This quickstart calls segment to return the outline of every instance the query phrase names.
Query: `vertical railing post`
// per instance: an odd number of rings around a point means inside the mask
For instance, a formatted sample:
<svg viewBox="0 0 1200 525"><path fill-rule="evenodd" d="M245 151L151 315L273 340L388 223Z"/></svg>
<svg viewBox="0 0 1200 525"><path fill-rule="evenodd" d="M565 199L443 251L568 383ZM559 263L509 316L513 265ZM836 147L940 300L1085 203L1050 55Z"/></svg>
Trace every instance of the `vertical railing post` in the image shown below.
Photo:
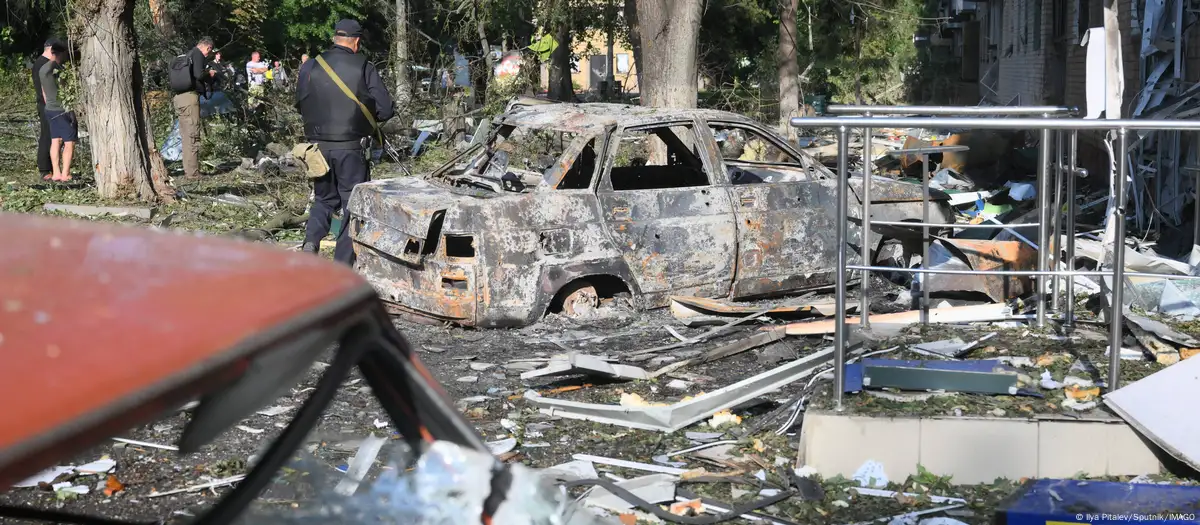
<svg viewBox="0 0 1200 525"><path fill-rule="evenodd" d="M1043 272L1047 271L1049 251L1048 243L1049 233L1049 178L1048 168L1051 160L1051 130L1042 128L1040 136L1039 157L1037 172L1037 195L1039 212L1038 243L1038 253L1037 270ZM1036 317L1037 328L1044 328L1046 323L1046 303L1045 296L1047 279L1045 275L1039 275L1036 279L1036 287L1035 302L1037 310Z"/></svg>
<svg viewBox="0 0 1200 525"><path fill-rule="evenodd" d="M1069 138L1069 155L1066 188L1067 205L1065 234L1066 238L1065 250L1067 262L1067 270L1073 272L1075 268L1075 220L1077 209L1077 200L1075 196L1075 191L1077 162L1078 130L1071 130ZM1074 327L1075 292L1074 288L1075 276L1069 273L1065 280L1065 325L1069 330Z"/></svg>
<svg viewBox="0 0 1200 525"><path fill-rule="evenodd" d="M1052 239L1049 245L1053 250L1050 255L1050 268L1057 271L1061 265L1062 248L1060 245L1063 226L1062 212L1063 200L1063 181L1064 173L1068 173L1065 168L1064 153L1064 133L1057 129L1054 133L1055 140L1054 163L1054 200L1051 224ZM1061 311L1061 291L1062 279L1056 274L1051 280L1051 310L1057 313Z"/></svg>
<svg viewBox="0 0 1200 525"><path fill-rule="evenodd" d="M846 249L848 214L847 189L849 180L848 171L849 128L843 125L838 128L838 175L836 195L836 235L837 257L835 272L835 303L834 380L835 409L839 411L843 410L843 394L845 382L845 367L846 335L847 325L845 321L846 299Z"/></svg>
<svg viewBox="0 0 1200 525"><path fill-rule="evenodd" d="M928 270L930 266L929 256L931 239L928 224L930 220L929 213L930 185L929 178L929 153L923 153L919 156L922 167L922 221L925 225L922 229L922 261L921 265L923 270ZM921 293L921 299L920 320L922 324L928 324L929 319L930 288L928 281L930 274L922 273L919 278Z"/></svg>
<svg viewBox="0 0 1200 525"><path fill-rule="evenodd" d="M1124 280L1126 181L1128 174L1128 131L1122 127L1118 132L1117 163L1118 167L1117 180L1115 181L1113 215L1108 219L1114 222L1115 231L1112 261L1112 279L1109 341L1110 353L1108 388L1110 392L1119 388L1121 367L1120 358L1123 336L1123 302Z"/></svg>
<svg viewBox="0 0 1200 525"><path fill-rule="evenodd" d="M871 257L870 224L871 190L873 171L872 130L866 127L863 131L863 188L861 217L861 257L863 266L871 266L875 262ZM864 329L869 328L869 285L871 272L862 270L861 275L859 316L860 314L860 326ZM870 117L872 113L866 112L864 117Z"/></svg>

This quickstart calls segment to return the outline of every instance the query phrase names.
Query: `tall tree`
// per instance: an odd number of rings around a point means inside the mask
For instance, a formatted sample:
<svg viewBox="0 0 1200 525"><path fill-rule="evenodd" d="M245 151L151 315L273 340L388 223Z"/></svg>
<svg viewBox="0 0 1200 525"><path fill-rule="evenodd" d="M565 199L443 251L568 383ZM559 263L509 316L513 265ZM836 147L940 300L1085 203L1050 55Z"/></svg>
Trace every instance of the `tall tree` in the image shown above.
<svg viewBox="0 0 1200 525"><path fill-rule="evenodd" d="M410 108L412 89L410 70L411 61L409 48L408 29L409 22L408 15L408 0L395 0L395 65L394 70L396 107L401 111L407 112Z"/></svg>
<svg viewBox="0 0 1200 525"><path fill-rule="evenodd" d="M75 0L74 5L73 35L80 48L79 72L89 133L97 139L91 141L94 174L100 196L110 198L131 195L146 201L169 199L173 193L165 181L165 168L155 149L142 96L143 77L137 50L137 37L133 30L134 0Z"/></svg>
<svg viewBox="0 0 1200 525"><path fill-rule="evenodd" d="M796 138L796 129L789 124L790 117L798 116L800 109L800 74L797 56L797 24L799 0L780 0L779 37L777 51L777 61L779 84L779 106L780 132L790 139Z"/></svg>
<svg viewBox="0 0 1200 525"><path fill-rule="evenodd" d="M548 69L548 95L552 100L565 101L571 101L574 96L573 84L571 79L572 67L571 63L572 51L572 8L569 0L556 0L550 3L548 28L553 31L553 36L556 46L551 53Z"/></svg>
<svg viewBox="0 0 1200 525"><path fill-rule="evenodd" d="M698 37L703 8L702 0L636 0L637 28L642 50L639 66L641 83L639 86L643 105L658 107L695 107L697 103L698 80L697 59Z"/></svg>

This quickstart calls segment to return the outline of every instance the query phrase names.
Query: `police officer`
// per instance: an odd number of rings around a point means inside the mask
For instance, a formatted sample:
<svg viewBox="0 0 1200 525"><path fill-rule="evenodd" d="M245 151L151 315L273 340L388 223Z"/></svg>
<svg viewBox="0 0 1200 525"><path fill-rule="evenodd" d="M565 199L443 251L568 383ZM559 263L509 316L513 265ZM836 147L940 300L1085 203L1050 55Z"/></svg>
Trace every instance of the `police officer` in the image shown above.
<svg viewBox="0 0 1200 525"><path fill-rule="evenodd" d="M306 139L316 144L329 165L329 173L314 181L314 199L306 227L304 250L313 253L318 252L321 239L330 233L332 216L339 209L342 217L340 231L334 232L336 239L335 260L353 265L355 257L347 226L349 215L347 209L349 197L355 185L369 180L367 156L370 138L376 131L357 103L348 96L316 60L309 60L303 64L297 75L297 105L303 120ZM394 116L393 100L376 68L358 52L362 28L355 20L341 20L334 25L333 46L320 56L380 124Z"/></svg>

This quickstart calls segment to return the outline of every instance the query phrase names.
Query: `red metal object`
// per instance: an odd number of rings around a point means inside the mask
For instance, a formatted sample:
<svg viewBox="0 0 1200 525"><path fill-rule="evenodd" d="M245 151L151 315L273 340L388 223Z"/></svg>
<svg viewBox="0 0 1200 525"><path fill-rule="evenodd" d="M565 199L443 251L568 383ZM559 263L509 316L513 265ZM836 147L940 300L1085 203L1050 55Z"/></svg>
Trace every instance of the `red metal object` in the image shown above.
<svg viewBox="0 0 1200 525"><path fill-rule="evenodd" d="M163 413L238 376L251 357L292 336L290 326L338 323L345 313L376 300L372 288L351 270L310 255L217 237L157 232L146 229L0 213L5 238L0 260L0 393L0 490L109 436L159 417Z"/></svg>

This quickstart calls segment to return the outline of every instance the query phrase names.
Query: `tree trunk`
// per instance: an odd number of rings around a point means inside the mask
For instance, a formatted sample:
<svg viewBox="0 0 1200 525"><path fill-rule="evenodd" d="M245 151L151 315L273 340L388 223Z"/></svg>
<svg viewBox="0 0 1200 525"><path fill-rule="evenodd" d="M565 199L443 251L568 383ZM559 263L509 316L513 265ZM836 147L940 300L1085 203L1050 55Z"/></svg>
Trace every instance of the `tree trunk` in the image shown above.
<svg viewBox="0 0 1200 525"><path fill-rule="evenodd" d="M643 84L642 67L642 52L641 39L639 33L639 29L636 0L625 0L624 7L625 5L624 14L629 30L628 32L632 50L634 71L639 94L640 94Z"/></svg>
<svg viewBox="0 0 1200 525"><path fill-rule="evenodd" d="M174 30L173 21L167 9L166 0L149 0L149 8L153 23L167 39L174 35Z"/></svg>
<svg viewBox="0 0 1200 525"><path fill-rule="evenodd" d="M408 0L396 0L395 5L396 9L395 22L396 26L395 37L395 66L394 70L395 82L395 89L394 98L397 110L401 112L407 112L411 104L412 84L409 68L410 62L408 31Z"/></svg>
<svg viewBox="0 0 1200 525"><path fill-rule="evenodd" d="M75 29L81 52L79 67L82 90L86 107L88 130L91 136L92 159L98 194L106 199L132 195L146 202L171 197L170 189L165 182L165 167L154 149L142 96L142 72L137 53L137 40L133 28L133 0L82 0L77 3Z"/></svg>
<svg viewBox="0 0 1200 525"><path fill-rule="evenodd" d="M638 65L641 79L644 83L640 85L642 105L658 107L692 108L696 106L698 86L697 55L698 34L703 6L701 0L636 0L638 32L643 49L641 60Z"/></svg>
<svg viewBox="0 0 1200 525"><path fill-rule="evenodd" d="M801 107L799 79L800 75L797 57L797 36L798 0L781 0L779 32L777 54L777 61L779 85L779 112L781 133L790 140L796 139L796 129L788 123L791 117L798 116Z"/></svg>
<svg viewBox="0 0 1200 525"><path fill-rule="evenodd" d="M549 97L554 100L569 102L573 100L573 85L571 77L571 44L570 21L567 15L563 15L555 27L555 39L558 45L551 54L549 70Z"/></svg>

